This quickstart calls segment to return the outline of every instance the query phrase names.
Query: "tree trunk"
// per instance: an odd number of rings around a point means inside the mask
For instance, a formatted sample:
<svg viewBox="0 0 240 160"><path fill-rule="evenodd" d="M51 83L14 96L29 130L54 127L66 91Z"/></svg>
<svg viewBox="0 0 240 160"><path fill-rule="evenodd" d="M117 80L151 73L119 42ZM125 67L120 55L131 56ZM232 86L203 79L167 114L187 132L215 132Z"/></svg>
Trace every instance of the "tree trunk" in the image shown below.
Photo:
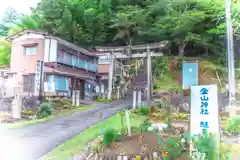
<svg viewBox="0 0 240 160"><path fill-rule="evenodd" d="M129 55L131 56L132 55L132 51L131 46L132 48L132 39L129 35L129 48L130 46L129 51Z"/></svg>
<svg viewBox="0 0 240 160"><path fill-rule="evenodd" d="M180 41L179 45L178 46L178 53L179 57L183 57L184 55L186 44L184 41Z"/></svg>
<svg viewBox="0 0 240 160"><path fill-rule="evenodd" d="M209 54L209 51L207 47L206 49L206 56L210 55Z"/></svg>

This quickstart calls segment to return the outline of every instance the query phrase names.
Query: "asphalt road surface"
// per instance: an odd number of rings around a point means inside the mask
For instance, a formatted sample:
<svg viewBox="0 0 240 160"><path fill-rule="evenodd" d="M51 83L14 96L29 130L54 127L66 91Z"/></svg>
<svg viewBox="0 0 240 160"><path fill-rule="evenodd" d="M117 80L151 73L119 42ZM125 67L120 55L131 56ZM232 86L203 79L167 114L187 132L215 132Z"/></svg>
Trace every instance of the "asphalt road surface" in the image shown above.
<svg viewBox="0 0 240 160"><path fill-rule="evenodd" d="M57 119L43 123L24 127L0 131L0 160L37 160L47 153L60 144L73 137L95 124L106 119L122 109L127 108L131 106L131 102L127 100L120 103L122 104L112 105L108 105L102 106L95 108L87 110L89 111L75 113L69 116L57 118ZM99 116L101 112L101 117Z"/></svg>

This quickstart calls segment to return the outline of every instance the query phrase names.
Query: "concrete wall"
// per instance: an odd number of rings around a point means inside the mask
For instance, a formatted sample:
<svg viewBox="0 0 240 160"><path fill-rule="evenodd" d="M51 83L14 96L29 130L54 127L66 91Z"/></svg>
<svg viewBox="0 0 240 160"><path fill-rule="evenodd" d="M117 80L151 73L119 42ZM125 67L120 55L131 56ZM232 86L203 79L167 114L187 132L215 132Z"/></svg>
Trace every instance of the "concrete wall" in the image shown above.
<svg viewBox="0 0 240 160"><path fill-rule="evenodd" d="M99 64L98 67L98 73L108 73L109 71L109 64Z"/></svg>
<svg viewBox="0 0 240 160"><path fill-rule="evenodd" d="M22 84L22 75L30 73L35 73L36 69L36 61L39 60L44 60L44 36L35 34L26 34L12 41L11 59L10 66L11 66L10 69L11 72L15 72L17 73L18 83ZM25 55L24 52L24 46L22 45L30 45L33 44L37 44L37 53L34 55Z"/></svg>

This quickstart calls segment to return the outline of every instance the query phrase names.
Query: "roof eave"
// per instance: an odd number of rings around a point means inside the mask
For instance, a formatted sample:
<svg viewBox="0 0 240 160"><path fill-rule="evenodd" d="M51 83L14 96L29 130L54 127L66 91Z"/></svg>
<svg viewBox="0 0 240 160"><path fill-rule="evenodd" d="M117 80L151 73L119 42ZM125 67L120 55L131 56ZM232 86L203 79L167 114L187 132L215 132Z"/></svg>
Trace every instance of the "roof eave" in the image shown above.
<svg viewBox="0 0 240 160"><path fill-rule="evenodd" d="M25 35L23 34L30 33L41 34L45 36L48 35L47 32L40 31L36 30L25 29L21 31L9 36L5 38L6 40L11 42L12 41L20 36Z"/></svg>

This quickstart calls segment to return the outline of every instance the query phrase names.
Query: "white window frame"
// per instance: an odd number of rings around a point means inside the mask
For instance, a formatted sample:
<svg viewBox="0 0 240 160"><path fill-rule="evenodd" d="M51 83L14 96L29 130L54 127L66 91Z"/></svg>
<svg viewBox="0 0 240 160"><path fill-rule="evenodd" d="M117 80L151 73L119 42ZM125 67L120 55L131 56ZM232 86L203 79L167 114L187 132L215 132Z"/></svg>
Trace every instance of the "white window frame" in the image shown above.
<svg viewBox="0 0 240 160"><path fill-rule="evenodd" d="M36 55L37 53L37 45L33 45L35 46L24 46L24 55L30 56L31 55ZM30 52L26 50L29 49L33 49L34 47L35 51Z"/></svg>

